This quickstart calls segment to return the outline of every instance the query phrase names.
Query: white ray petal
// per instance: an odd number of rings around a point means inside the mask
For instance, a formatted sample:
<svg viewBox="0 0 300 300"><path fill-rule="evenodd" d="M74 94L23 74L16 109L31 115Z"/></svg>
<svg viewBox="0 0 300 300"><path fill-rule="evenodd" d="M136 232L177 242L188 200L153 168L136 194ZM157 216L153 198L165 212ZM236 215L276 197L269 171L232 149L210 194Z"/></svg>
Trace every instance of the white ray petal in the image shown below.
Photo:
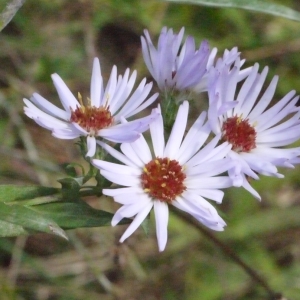
<svg viewBox="0 0 300 300"><path fill-rule="evenodd" d="M141 188L139 193L126 194L118 195L114 197L114 201L120 204L125 205L130 205L139 202L152 201L144 191L143 192Z"/></svg>
<svg viewBox="0 0 300 300"><path fill-rule="evenodd" d="M133 143L131 143L132 148L136 154L140 159L143 163L143 164L147 164L151 159L152 161L152 155L149 147L147 142L143 136L142 134L139 139L138 139Z"/></svg>
<svg viewBox="0 0 300 300"><path fill-rule="evenodd" d="M204 112L200 114L200 115L190 129L184 139L178 152L177 156L177 160L178 160L180 164L184 164L197 152L207 139L209 134L211 131L209 124L207 123L203 126L204 121L206 117L206 113Z"/></svg>
<svg viewBox="0 0 300 300"><path fill-rule="evenodd" d="M278 81L278 76L274 76L270 84L266 90L263 95L257 103L253 110L252 110L248 116L250 122L254 122L263 112L267 107L271 101L274 95Z"/></svg>
<svg viewBox="0 0 300 300"><path fill-rule="evenodd" d="M154 208L156 227L156 234L158 242L159 250L159 251L163 251L165 248L167 242L168 234L167 228L168 224L169 213L168 206L166 203L159 201L154 201Z"/></svg>
<svg viewBox="0 0 300 300"><path fill-rule="evenodd" d="M56 89L62 104L64 108L67 112L69 112L71 107L74 111L78 105L79 106L80 106L79 102L77 100L64 82L58 74L52 74L51 76L55 87Z"/></svg>
<svg viewBox="0 0 300 300"><path fill-rule="evenodd" d="M130 158L135 164L141 168L145 167L144 166L144 163L136 153L132 147L132 144L130 143L122 143L120 147L121 151L123 152L125 156L130 157Z"/></svg>
<svg viewBox="0 0 300 300"><path fill-rule="evenodd" d="M224 196L224 192L220 190L212 189L208 189L202 188L204 189L194 189L193 192L201 196L209 199L214 201L218 203L221 203Z"/></svg>
<svg viewBox="0 0 300 300"><path fill-rule="evenodd" d="M40 95L36 93L34 93L30 99L33 103L43 111L46 113L51 115L52 116L57 117L63 120L68 121L70 117L70 112L67 112L59 108L51 103ZM26 105L27 103L29 103L24 101Z"/></svg>
<svg viewBox="0 0 300 300"><path fill-rule="evenodd" d="M150 131L153 147L154 153L156 157L163 157L164 153L165 144L164 133L164 128L163 119L161 115L155 120L155 121L150 124ZM160 106L158 109L159 109L160 112Z"/></svg>
<svg viewBox="0 0 300 300"><path fill-rule="evenodd" d="M153 205L152 199L145 197L141 199L138 200L140 201L136 201L128 205L123 205L118 211L119 214L124 218L130 218L136 215L141 211L147 206L150 204Z"/></svg>
<svg viewBox="0 0 300 300"><path fill-rule="evenodd" d="M141 175L142 171L140 168L130 166L122 165L106 161L97 159L93 159L92 162L92 164L101 170L105 170L113 173L117 173L117 172L121 175L130 175L137 176Z"/></svg>
<svg viewBox="0 0 300 300"><path fill-rule="evenodd" d="M119 173L116 173L104 170L101 170L100 172L102 176L103 176L110 181L117 184L124 186L139 186L140 184L140 180L137 176L129 175L124 175L120 176Z"/></svg>
<svg viewBox="0 0 300 300"><path fill-rule="evenodd" d="M93 65L93 67L91 79L91 85L90 89L91 97L91 105L96 107L100 107L101 95L101 94L103 87L103 82L102 78L101 73L100 63L98 58L94 58Z"/></svg>
<svg viewBox="0 0 300 300"><path fill-rule="evenodd" d="M102 190L103 194L109 196L114 197L120 195L132 194L137 193L143 192L141 188L139 187L123 187L125 188L109 189L104 189Z"/></svg>
<svg viewBox="0 0 300 300"><path fill-rule="evenodd" d="M87 145L88 153L87 151L86 156L91 157L93 157L95 155L96 151L96 141L95 137L91 136L87 136Z"/></svg>
<svg viewBox="0 0 300 300"><path fill-rule="evenodd" d="M100 141L97 141L97 143L111 155L118 160L126 165L134 167L136 167L136 164L130 159L126 156L121 153L113 148L107 144Z"/></svg>
<svg viewBox="0 0 300 300"><path fill-rule="evenodd" d="M120 240L120 242L122 242L130 236L140 225L145 219L151 210L153 206L153 202L149 202L136 216L133 221L126 230L122 236Z"/></svg>
<svg viewBox="0 0 300 300"><path fill-rule="evenodd" d="M168 157L172 159L176 158L176 154L177 154L182 141L184 132L185 132L189 107L189 102L184 100L183 104L180 105L170 136L165 148L164 155L164 157Z"/></svg>
<svg viewBox="0 0 300 300"><path fill-rule="evenodd" d="M210 177L206 178L202 176L201 181L197 175L196 177L192 177L186 178L184 182L188 189L196 189L203 188L208 189L213 188L211 189L226 188L232 186L231 180L226 176Z"/></svg>

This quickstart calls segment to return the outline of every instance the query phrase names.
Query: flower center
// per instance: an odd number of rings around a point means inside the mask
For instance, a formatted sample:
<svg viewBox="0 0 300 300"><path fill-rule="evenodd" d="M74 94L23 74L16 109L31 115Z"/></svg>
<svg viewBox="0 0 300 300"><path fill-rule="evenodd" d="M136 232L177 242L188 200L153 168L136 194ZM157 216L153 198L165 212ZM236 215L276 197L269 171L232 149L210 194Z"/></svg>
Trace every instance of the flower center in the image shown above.
<svg viewBox="0 0 300 300"><path fill-rule="evenodd" d="M145 165L144 170L141 176L141 183L144 190L147 193L153 198L161 201L169 203L173 201L177 196L182 194L186 189L186 187L183 182L186 177L187 176L183 173L181 165L175 160L171 160L168 158L156 158L151 161Z"/></svg>
<svg viewBox="0 0 300 300"><path fill-rule="evenodd" d="M249 123L248 119L243 120L241 117L234 116L229 118L223 123L222 130L223 134L222 139L232 144L232 150L239 152L249 152L256 147L256 132L254 128Z"/></svg>
<svg viewBox="0 0 300 300"><path fill-rule="evenodd" d="M80 94L78 94L78 98L81 105L77 106L75 110L71 109L71 115L70 122L75 122L87 131L91 135L96 135L99 130L111 126L113 122L113 118L109 110L109 105L108 107L102 106L99 107L91 106L90 99L88 99L88 105L86 106L83 105L82 98Z"/></svg>

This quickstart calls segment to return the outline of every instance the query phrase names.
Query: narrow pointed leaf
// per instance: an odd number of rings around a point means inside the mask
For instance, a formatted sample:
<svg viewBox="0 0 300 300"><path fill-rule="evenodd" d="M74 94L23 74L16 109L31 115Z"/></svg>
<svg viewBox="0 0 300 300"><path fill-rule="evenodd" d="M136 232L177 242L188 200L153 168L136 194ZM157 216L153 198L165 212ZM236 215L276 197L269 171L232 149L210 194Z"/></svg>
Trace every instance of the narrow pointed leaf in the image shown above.
<svg viewBox="0 0 300 300"><path fill-rule="evenodd" d="M110 225L113 214L108 212L95 209L90 206L79 198L78 192L78 183L75 187L71 184L74 189L65 189L65 194L59 189L34 186L24 186L0 185L0 237L9 236L15 236L23 234L27 234L38 231L55 234L65 238L67 237L62 229L71 229L83 227L97 227ZM132 222L128 218L119 223L126 224Z"/></svg>
<svg viewBox="0 0 300 300"><path fill-rule="evenodd" d="M69 202L61 202L51 203L35 206L31 208L35 210L40 214L55 221L59 226L65 229L69 229L85 227L93 227L110 226L113 214L105 211L95 209L90 206L80 199L75 201ZM128 219L124 219L124 220L118 224L126 224L132 222Z"/></svg>
<svg viewBox="0 0 300 300"><path fill-rule="evenodd" d="M39 197L48 196L56 194L59 192L59 189L49 187L33 186L25 186L5 185L0 185L0 202L6 202L6 203L15 201L31 199Z"/></svg>
<svg viewBox="0 0 300 300"><path fill-rule="evenodd" d="M0 17L0 31L8 24L20 8L23 4L24 4L25 0L10 0L12 1L8 1L8 3L5 9L1 12Z"/></svg>
<svg viewBox="0 0 300 300"><path fill-rule="evenodd" d="M67 239L67 237L63 230L57 225L55 221L43 215L38 213L30 208L24 206L16 205L8 205L4 203L0 203L0 220L3 221L21 226L25 229L28 229L36 231L40 231L55 234Z"/></svg>
<svg viewBox="0 0 300 300"><path fill-rule="evenodd" d="M203 0L167 0L165 1L180 3L187 3L205 6L216 7L239 8L247 10L250 10L262 13L265 13L286 18L291 20L300 21L300 12L297 11L285 6L278 4L272 3L268 1L262 0Z"/></svg>
<svg viewBox="0 0 300 300"><path fill-rule="evenodd" d="M0 220L0 237L12 237L21 235L25 235L30 234L28 233L30 232L20 225L15 224L3 221Z"/></svg>

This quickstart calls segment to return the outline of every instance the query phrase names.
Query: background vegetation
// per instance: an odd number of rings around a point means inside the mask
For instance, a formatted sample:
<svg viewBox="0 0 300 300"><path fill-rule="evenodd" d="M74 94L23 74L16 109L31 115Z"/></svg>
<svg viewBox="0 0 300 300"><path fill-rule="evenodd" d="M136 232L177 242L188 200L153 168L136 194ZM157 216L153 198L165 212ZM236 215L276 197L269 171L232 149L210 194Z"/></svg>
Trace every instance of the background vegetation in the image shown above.
<svg viewBox="0 0 300 300"><path fill-rule="evenodd" d="M113 65L117 65L120 73L127 67L137 69L140 78L147 76L151 80L141 57L140 36L146 27L155 38L165 24L177 31L184 25L187 34L193 35L199 44L202 39L207 39L212 47L218 47L221 54L225 48L239 47L247 66L259 61L261 69L267 64L270 68L268 83L275 74L281 76L274 101L279 99L292 89L300 90L300 23L277 17L235 9L211 8L154 1L130 0L123 1L113 0L27 0L9 25L1 32L0 39L0 167L0 184L38 184L59 187L57 179L63 177L63 164L79 160L79 153L73 141L63 141L53 138L49 132L39 127L23 115L23 99L36 91L57 104L58 98L50 76L55 71L65 80L72 91L88 96L92 58L97 55L100 59L102 71L106 80ZM148 236L140 229L122 245L118 241L123 230L122 226L115 228L106 227L68 231L69 242L55 236L44 234L0 239L0 300L64 300L99 299L107 300L120 299L141 300L173 299L198 300L252 300L269 299L266 291L224 252L196 229L173 213L170 217L168 246L163 253L158 253L154 229L151 225ZM283 170L286 179L262 178L257 182L253 183L264 199L259 203L243 190L233 189L226 191L224 202L219 208L228 225L225 231L214 235L230 248L268 282L272 289L282 293L287 299L299 299L300 291L300 200L299 183L300 167L293 170ZM92 206L113 212L117 207L105 198L90 198L85 199ZM300 11L299 0L286 0L284 4ZM0 10L4 7L6 1L0 1Z"/></svg>

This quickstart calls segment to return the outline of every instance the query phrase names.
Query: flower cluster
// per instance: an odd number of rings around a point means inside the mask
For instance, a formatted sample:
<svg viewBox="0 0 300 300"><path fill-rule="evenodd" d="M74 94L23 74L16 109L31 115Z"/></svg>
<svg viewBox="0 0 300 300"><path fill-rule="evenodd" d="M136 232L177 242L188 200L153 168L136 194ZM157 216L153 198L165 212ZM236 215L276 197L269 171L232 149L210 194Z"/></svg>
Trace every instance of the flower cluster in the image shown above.
<svg viewBox="0 0 300 300"><path fill-rule="evenodd" d="M260 72L258 63L243 69L244 62L236 48L225 50L222 57L217 58L217 48L210 50L208 42L204 40L197 49L194 38L189 36L184 40L184 28L176 35L172 29L162 28L156 48L147 29L141 39L142 51L145 63L160 91L159 94L150 95L152 83L146 83L145 79L134 89L137 74L128 70L122 75L117 76L117 67L113 67L108 83L104 87L98 58L94 59L91 81L90 96L85 102L80 94L76 98L63 81L57 74L53 74L52 79L64 109L57 107L36 92L29 100L24 98L25 114L41 126L50 130L55 137L65 139L83 138L87 150L85 154L92 166L97 168L102 176L118 187L104 188L102 193L113 198L121 206L116 212L112 220L112 226L116 225L124 218L134 218L120 239L121 243L132 234L148 216L153 208L155 217L157 238L159 250L162 251L166 248L169 204L187 213L212 230L222 231L226 224L209 200L221 203L224 195L222 189L230 187L244 188L260 200L260 196L250 184L250 179L258 180L260 175L283 177L276 167L285 167L292 168L300 162L300 147L284 148L300 139L300 109L297 105L298 98L293 90L277 102L273 99L279 76L275 76L269 85L264 85L268 71L267 67ZM204 92L208 95L208 110L199 113L193 124L189 127L188 117L191 97L195 100L196 95ZM157 98L160 102L148 115L136 119L132 118L154 103ZM141 134L150 129L150 142ZM95 156L99 150L108 155L99 159ZM107 158L114 158L114 162Z"/></svg>

